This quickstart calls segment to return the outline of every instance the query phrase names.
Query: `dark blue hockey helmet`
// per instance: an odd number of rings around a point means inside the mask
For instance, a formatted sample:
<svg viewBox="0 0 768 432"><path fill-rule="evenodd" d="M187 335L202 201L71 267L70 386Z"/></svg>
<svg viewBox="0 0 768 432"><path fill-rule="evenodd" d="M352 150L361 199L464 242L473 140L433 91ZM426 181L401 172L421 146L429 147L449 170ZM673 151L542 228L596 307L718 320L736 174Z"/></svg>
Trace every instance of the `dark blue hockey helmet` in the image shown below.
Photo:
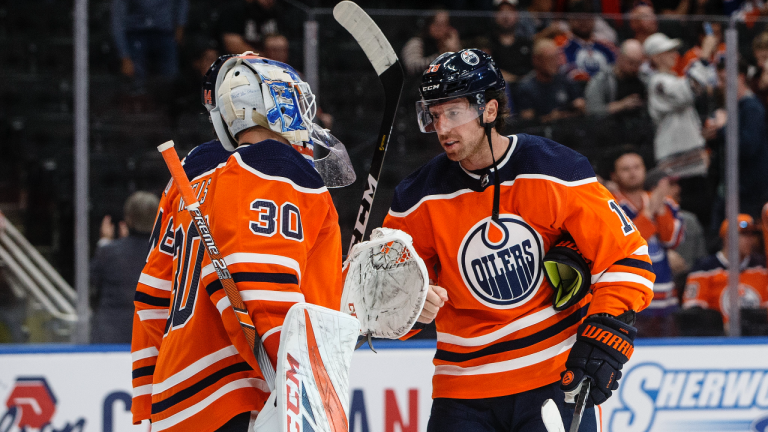
<svg viewBox="0 0 768 432"><path fill-rule="evenodd" d="M489 90L502 91L506 89L506 84L501 73L490 55L478 49L464 49L457 52L451 52L445 53L433 60L423 74L421 84L419 88L421 100L417 102L417 111L420 128L422 132L434 132L434 127L429 109L431 105L462 97L466 97L474 107L477 114L475 118L481 115L485 108L485 92Z"/></svg>

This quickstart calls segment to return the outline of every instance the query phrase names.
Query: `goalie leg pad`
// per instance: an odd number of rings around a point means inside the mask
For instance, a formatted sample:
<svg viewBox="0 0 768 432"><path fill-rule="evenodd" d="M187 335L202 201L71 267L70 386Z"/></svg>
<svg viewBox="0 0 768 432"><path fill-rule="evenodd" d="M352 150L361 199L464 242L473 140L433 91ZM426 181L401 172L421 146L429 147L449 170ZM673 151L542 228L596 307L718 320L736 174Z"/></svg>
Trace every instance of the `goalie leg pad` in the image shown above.
<svg viewBox="0 0 768 432"><path fill-rule="evenodd" d="M254 425L254 432L273 432L284 431L307 432L348 432L349 380L349 371L360 324L356 318L340 312L307 303L298 303L289 310L282 328L276 376L276 387Z"/></svg>

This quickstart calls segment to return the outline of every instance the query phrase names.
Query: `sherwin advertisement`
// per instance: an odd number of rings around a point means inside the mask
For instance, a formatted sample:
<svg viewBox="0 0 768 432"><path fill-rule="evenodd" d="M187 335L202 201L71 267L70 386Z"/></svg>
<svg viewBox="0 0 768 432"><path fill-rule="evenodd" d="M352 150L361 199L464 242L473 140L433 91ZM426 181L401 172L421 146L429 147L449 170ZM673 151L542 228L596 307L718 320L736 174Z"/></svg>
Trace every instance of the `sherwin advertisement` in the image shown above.
<svg viewBox="0 0 768 432"><path fill-rule="evenodd" d="M630 361L625 367L618 392L601 407L603 430L614 432L768 432L768 338L716 339L694 339L640 340ZM149 425L131 426L131 358L128 346L44 347L0 347L0 432L40 431L49 432L96 432L147 431ZM431 406L431 377L434 370L431 361L435 351L434 341L375 342L376 354L363 347L355 353L351 373L349 418L350 432L425 432Z"/></svg>

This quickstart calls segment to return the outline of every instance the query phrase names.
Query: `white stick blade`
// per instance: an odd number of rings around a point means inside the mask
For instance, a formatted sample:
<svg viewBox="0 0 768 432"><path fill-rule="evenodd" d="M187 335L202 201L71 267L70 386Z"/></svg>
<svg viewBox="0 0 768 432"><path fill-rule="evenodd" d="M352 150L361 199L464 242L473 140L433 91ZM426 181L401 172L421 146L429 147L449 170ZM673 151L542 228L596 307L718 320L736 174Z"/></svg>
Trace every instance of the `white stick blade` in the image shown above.
<svg viewBox="0 0 768 432"><path fill-rule="evenodd" d="M543 422L548 432L565 432L565 430L560 413L555 402L551 399L547 399L541 407L541 413Z"/></svg>
<svg viewBox="0 0 768 432"><path fill-rule="evenodd" d="M333 12L334 18L354 37L365 53L379 76L397 61L397 57L389 42L380 29L365 11L352 1L342 1L335 6Z"/></svg>

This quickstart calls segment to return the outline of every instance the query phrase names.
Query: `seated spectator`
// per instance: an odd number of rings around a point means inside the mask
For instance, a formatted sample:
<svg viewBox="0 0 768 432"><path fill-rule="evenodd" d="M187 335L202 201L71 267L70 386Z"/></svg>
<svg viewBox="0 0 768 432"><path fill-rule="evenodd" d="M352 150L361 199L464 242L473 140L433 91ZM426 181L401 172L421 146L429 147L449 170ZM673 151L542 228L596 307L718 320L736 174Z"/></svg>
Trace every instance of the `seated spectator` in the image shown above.
<svg viewBox="0 0 768 432"><path fill-rule="evenodd" d="M650 58L654 72L648 81L648 110L657 128L654 143L655 158L657 162L667 162L684 153L703 150L704 140L701 134L701 122L695 107L695 95L693 86L698 86L696 82L684 77L680 77L673 71L679 57L677 50L681 43L679 39L671 39L661 33L657 33L647 38L643 46L646 53ZM706 172L705 165L702 173Z"/></svg>
<svg viewBox="0 0 768 432"><path fill-rule="evenodd" d="M98 248L91 263L90 275L92 288L91 296L95 305L91 328L92 332L91 339L92 343L131 343L135 288L145 263L149 249L148 244L159 202L158 197L146 192L136 192L127 199L124 208L124 216L129 235Z"/></svg>
<svg viewBox="0 0 768 432"><path fill-rule="evenodd" d="M677 247L684 235L684 224L678 213L679 208L675 202L670 199L670 178L661 178L656 185L646 185L646 173L644 161L639 154L630 149L624 149L614 162L611 179L617 186L618 190L614 195L618 204L648 243L648 251L656 278L653 288L654 297L649 307L637 316L638 333L646 337L674 336L674 325L672 315L677 308L679 303L674 287L674 283L666 252ZM651 186L651 192L644 191L644 186Z"/></svg>
<svg viewBox="0 0 768 432"><path fill-rule="evenodd" d="M595 28L596 18L592 16L583 16L568 19L571 35L565 39L560 38L559 42L564 52L566 61L565 68L567 76L572 80L586 83L593 76L599 72L608 69L614 64L616 57L613 46L597 39L595 35ZM569 4L569 12L580 13L592 13L592 8L588 0L572 0Z"/></svg>
<svg viewBox="0 0 768 432"><path fill-rule="evenodd" d="M728 221L721 223L720 236L723 242L723 248L715 254L704 257L698 261L687 279L683 304L684 308L698 307L720 311L723 316L723 320L727 327L731 310L728 289L728 250L729 246L727 237ZM759 230L756 226L752 217L741 213L738 218L739 230L739 238L737 246L739 250L739 307L745 309L766 308L768 304L768 271L765 267L765 257L757 252L759 245Z"/></svg>
<svg viewBox="0 0 768 432"><path fill-rule="evenodd" d="M186 57L188 60L178 76L174 86L173 109L170 113L173 117L177 117L182 113L201 113L205 111L200 102L200 97L201 79L208 70L211 64L218 58L219 54L215 41L205 37L194 37L188 40L185 47Z"/></svg>
<svg viewBox="0 0 768 432"><path fill-rule="evenodd" d="M275 0L237 0L222 9L220 21L222 36L222 45L226 53L237 54L247 51L257 52L262 48L263 40L267 35L285 32L283 19L284 13L279 2Z"/></svg>
<svg viewBox="0 0 768 432"><path fill-rule="evenodd" d="M554 10L554 0L532 0L526 11L520 14L520 20L518 26L520 29L522 34L532 40L536 34L542 31L550 25L551 21L549 18L541 18L537 15L552 13Z"/></svg>
<svg viewBox="0 0 768 432"><path fill-rule="evenodd" d="M726 51L725 43L723 41L722 23L718 22L696 23L697 45L686 51L684 55L680 57L674 69L678 76L684 76L689 73L690 66L700 62L705 66L713 70L720 60L724 59ZM712 34L708 35L707 25L711 30Z"/></svg>
<svg viewBox="0 0 768 432"><path fill-rule="evenodd" d="M491 53L496 61L496 65L500 69L505 80L508 84L515 83L531 70L531 42L529 38L522 34L521 30L517 24L519 17L517 9L518 0L494 0L496 11L494 16L495 28L489 37Z"/></svg>
<svg viewBox="0 0 768 432"><path fill-rule="evenodd" d="M638 40L641 44L651 35L658 31L658 20L652 6L645 3L640 3L633 8L630 12L629 25L634 35L634 39Z"/></svg>
<svg viewBox="0 0 768 432"><path fill-rule="evenodd" d="M646 91L645 86L638 76L639 71L644 59L644 53L641 45L637 40L629 39L622 44L616 63L612 68L602 71L593 77L587 85L585 92L587 114L608 115L637 110L645 105L646 97Z"/></svg>
<svg viewBox="0 0 768 432"><path fill-rule="evenodd" d="M189 8L189 0L172 0L160 2L145 0L112 0L111 25L117 52L121 59L121 72L126 76L133 79L138 89L142 91L150 70L158 75L170 79L174 78L178 72L178 61L177 44L181 42Z"/></svg>
<svg viewBox="0 0 768 432"><path fill-rule="evenodd" d="M748 64L742 59L739 63L737 79L739 151L739 198L740 212L748 214L759 219L763 205L768 201L768 182L765 177L768 172L768 129L766 125L766 110L750 89L747 83ZM708 139L716 139L720 146L724 146L725 132L728 117L726 111L721 109L717 111L713 119L704 127L703 134ZM718 76L721 86L725 86L726 78L724 65L722 61L718 68ZM721 196L717 203L720 208L716 210L718 215L724 215L724 197Z"/></svg>
<svg viewBox="0 0 768 432"><path fill-rule="evenodd" d="M563 58L562 52L551 39L540 39L534 44L532 57L534 70L525 77L519 84L515 101L515 105L522 119L527 120L537 119L542 122L550 122L560 119L583 114L585 103L579 87L559 71Z"/></svg>
<svg viewBox="0 0 768 432"><path fill-rule="evenodd" d="M284 35L278 34L272 34L266 36L263 43L263 48L259 54L265 57L277 61L288 64L289 60L290 48L288 39Z"/></svg>
<svg viewBox="0 0 768 432"><path fill-rule="evenodd" d="M687 14L690 7L690 1L700 1L698 0L654 0L652 3L654 10L657 15L683 15Z"/></svg>
<svg viewBox="0 0 768 432"><path fill-rule="evenodd" d="M428 19L420 35L415 36L406 42L402 50L400 58L407 73L411 75L421 75L430 63L441 54L447 52L456 52L462 49L458 31L450 23L450 16L448 11L438 10Z"/></svg>
<svg viewBox="0 0 768 432"><path fill-rule="evenodd" d="M748 80L748 85L760 102L766 107L768 107L768 31L759 34L759 35L753 39L752 44L753 63L750 65L747 76Z"/></svg>
<svg viewBox="0 0 768 432"><path fill-rule="evenodd" d="M682 260L679 273L673 267L673 273L677 273L681 274L689 272L696 262L707 254L706 240L704 229L697 216L693 213L684 209L679 209L678 214L684 223L685 229L685 235L674 251ZM682 189L678 181L670 181L670 198L677 203L681 202L681 195Z"/></svg>

